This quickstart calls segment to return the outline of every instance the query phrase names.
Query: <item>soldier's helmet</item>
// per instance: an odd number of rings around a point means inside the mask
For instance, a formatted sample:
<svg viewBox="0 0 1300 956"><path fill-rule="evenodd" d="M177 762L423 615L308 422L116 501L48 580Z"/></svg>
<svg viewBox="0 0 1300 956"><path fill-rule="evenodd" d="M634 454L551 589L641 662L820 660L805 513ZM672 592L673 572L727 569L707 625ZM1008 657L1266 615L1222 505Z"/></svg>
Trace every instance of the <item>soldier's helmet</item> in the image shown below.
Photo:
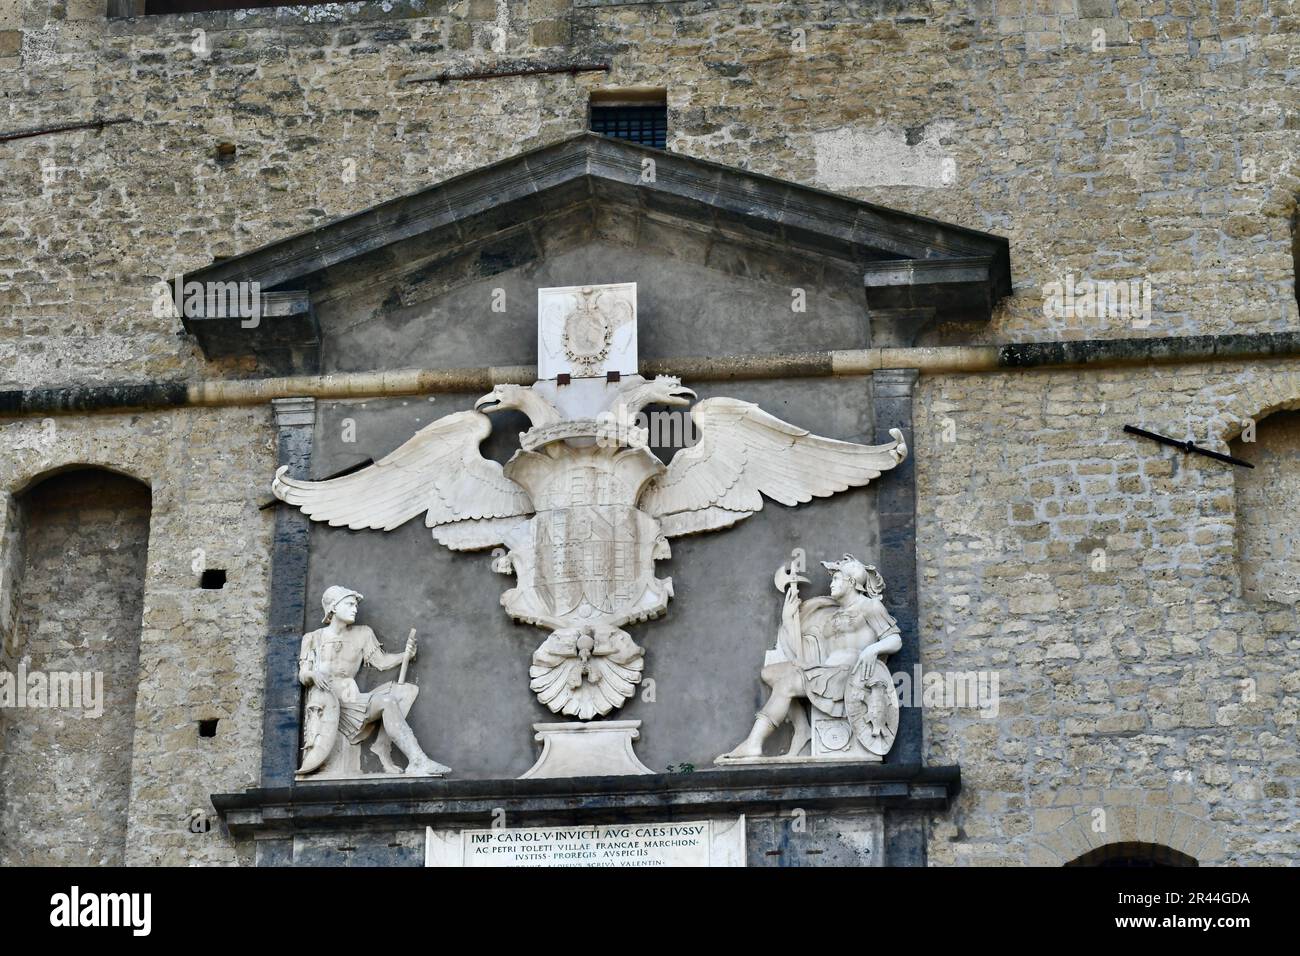
<svg viewBox="0 0 1300 956"><path fill-rule="evenodd" d="M321 601L324 614L323 623L329 623L332 617L334 609L341 601L350 596L354 596L358 601L363 600L363 594L339 585L335 585L327 588L323 594Z"/></svg>
<svg viewBox="0 0 1300 956"><path fill-rule="evenodd" d="M874 596L883 595L884 587L884 582L882 577L874 566L865 565L850 554L845 554L841 560L833 562L821 562L824 567L833 573L838 571L849 578L856 590Z"/></svg>

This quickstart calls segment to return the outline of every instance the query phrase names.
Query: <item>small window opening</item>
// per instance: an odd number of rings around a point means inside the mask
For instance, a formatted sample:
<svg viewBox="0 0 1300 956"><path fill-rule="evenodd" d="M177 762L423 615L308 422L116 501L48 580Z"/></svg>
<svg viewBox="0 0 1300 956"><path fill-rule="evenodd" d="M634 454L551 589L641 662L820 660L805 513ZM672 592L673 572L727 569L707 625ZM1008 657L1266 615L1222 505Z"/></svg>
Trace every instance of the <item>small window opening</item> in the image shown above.
<svg viewBox="0 0 1300 956"><path fill-rule="evenodd" d="M635 89L631 90L608 90L593 92L590 103L590 129L599 134L658 149L666 149L667 133L667 114L666 91L662 89Z"/></svg>
<svg viewBox="0 0 1300 956"><path fill-rule="evenodd" d="M223 589L227 581L227 571L219 569L207 569L202 572L200 579L200 588L211 590Z"/></svg>
<svg viewBox="0 0 1300 956"><path fill-rule="evenodd" d="M198 730L200 738L213 738L216 736L219 718L211 718L209 719L203 719L198 721Z"/></svg>

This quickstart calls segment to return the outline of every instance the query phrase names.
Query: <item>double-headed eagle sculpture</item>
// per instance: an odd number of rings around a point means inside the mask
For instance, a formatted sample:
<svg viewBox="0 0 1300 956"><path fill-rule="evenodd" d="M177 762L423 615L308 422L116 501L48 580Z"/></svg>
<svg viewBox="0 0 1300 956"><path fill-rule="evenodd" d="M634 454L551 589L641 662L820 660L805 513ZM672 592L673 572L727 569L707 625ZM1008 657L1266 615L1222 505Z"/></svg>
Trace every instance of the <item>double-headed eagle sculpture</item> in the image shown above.
<svg viewBox="0 0 1300 956"><path fill-rule="evenodd" d="M719 396L696 403L690 413L700 441L677 452L666 467L649 447L645 429L627 426L644 407L688 407L697 396L676 377L631 374L614 381L590 379L567 386L544 380L531 386L499 385L469 409L436 419L383 459L353 474L319 482L292 479L280 467L273 482L273 493L314 520L351 529L392 530L422 514L436 541L457 552L496 549L492 569L517 578L500 600L511 618L552 632L533 655L531 688L550 710L586 720L621 706L641 679L643 652L622 627L662 615L673 592L671 578L656 578L654 561L670 558L669 538L727 528L763 509L764 496L789 507L864 485L903 461L908 451L901 431L891 429L892 443L869 446L820 437L772 416L752 403ZM490 412L518 409L532 425L519 435L520 448L505 466L482 456L479 445L491 432Z"/></svg>

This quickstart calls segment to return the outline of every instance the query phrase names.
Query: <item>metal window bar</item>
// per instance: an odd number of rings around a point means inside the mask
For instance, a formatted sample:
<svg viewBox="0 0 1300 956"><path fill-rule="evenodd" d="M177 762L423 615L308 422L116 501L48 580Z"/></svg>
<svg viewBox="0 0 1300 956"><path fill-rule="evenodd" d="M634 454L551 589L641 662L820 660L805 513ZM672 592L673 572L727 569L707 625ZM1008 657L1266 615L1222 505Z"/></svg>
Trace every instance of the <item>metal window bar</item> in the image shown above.
<svg viewBox="0 0 1300 956"><path fill-rule="evenodd" d="M591 109L591 128L593 132L662 150L666 147L667 127L667 110L665 104L642 106L603 106L593 105Z"/></svg>

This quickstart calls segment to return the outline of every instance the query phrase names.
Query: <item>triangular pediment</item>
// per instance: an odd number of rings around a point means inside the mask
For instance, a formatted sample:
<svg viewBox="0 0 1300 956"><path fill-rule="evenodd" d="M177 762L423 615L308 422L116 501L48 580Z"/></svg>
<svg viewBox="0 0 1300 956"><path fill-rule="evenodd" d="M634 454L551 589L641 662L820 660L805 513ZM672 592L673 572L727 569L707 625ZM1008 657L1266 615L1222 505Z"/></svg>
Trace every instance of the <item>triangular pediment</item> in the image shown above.
<svg viewBox="0 0 1300 956"><path fill-rule="evenodd" d="M265 296L262 319L252 330L235 319L189 314L182 320L208 356L256 354L277 370L310 371L319 354L321 331L313 307L340 287L387 275L399 298L422 284L444 288L458 276L477 277L518 267L543 255L557 233L623 240L653 231L662 248L676 247L689 237L694 255L714 254L723 269L762 271L754 262L813 261L880 318L877 336L893 339L881 344L911 344L898 322L920 324L926 315L957 321L986 321L994 303L1011 290L1008 245L1002 238L716 163L585 133L505 160L194 271L183 279L203 283L257 282Z"/></svg>

